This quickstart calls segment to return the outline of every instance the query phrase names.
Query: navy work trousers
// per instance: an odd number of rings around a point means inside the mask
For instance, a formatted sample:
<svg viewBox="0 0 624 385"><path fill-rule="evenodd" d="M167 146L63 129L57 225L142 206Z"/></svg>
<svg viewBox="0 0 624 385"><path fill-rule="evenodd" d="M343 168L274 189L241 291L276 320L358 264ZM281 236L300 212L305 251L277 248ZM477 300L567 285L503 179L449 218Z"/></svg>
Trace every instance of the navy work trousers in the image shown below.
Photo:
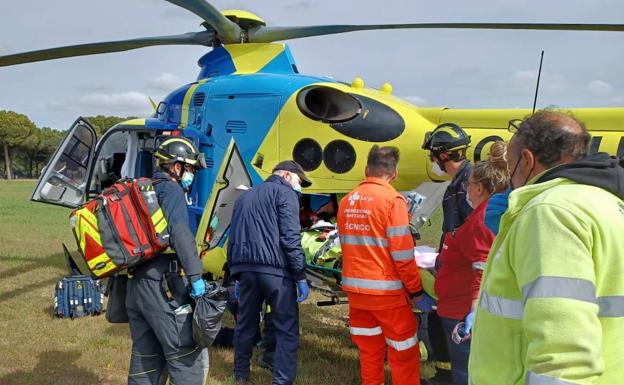
<svg viewBox="0 0 624 385"><path fill-rule="evenodd" d="M276 347L273 365L273 385L288 385L293 384L296 376L297 356L299 333L299 314L295 282L291 279L275 275L251 272L241 272L238 277L240 285L239 315L235 331L234 342L235 353L234 358L234 370L236 379L247 380L249 376L250 364L253 348L256 342L262 304L265 300L271 307L271 321L274 328Z"/></svg>
<svg viewBox="0 0 624 385"><path fill-rule="evenodd" d="M456 325L463 320L457 320L441 317L440 317L446 338L451 361L451 366L453 385L463 385L468 384L468 364L470 349L470 345L471 339L458 344L452 341L451 335Z"/></svg>

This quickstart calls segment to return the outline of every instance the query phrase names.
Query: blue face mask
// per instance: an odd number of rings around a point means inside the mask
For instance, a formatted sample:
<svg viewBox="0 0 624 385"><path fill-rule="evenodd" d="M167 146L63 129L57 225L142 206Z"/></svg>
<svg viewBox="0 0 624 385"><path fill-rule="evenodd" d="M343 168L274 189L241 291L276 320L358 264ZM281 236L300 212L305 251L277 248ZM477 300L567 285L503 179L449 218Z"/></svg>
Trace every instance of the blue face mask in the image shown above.
<svg viewBox="0 0 624 385"><path fill-rule="evenodd" d="M300 184L296 184L293 188L296 192L301 193L302 189L301 185Z"/></svg>
<svg viewBox="0 0 624 385"><path fill-rule="evenodd" d="M181 185L184 190L188 190L192 184L194 180L194 174L190 172L186 171L185 171L180 179Z"/></svg>

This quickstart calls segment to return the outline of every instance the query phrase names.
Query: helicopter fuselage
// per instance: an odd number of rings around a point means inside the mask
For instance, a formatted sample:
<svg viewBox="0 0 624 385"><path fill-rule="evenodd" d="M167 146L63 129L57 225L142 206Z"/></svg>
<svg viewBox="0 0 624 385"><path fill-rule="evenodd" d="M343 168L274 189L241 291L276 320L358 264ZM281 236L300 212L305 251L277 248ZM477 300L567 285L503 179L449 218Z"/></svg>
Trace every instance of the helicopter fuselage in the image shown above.
<svg viewBox="0 0 624 385"><path fill-rule="evenodd" d="M153 169L152 151L160 135L182 135L191 139L205 155L208 168L198 171L189 198L189 213L206 269L216 277L221 277L233 200L241 191L262 182L281 160L292 159L301 164L314 184L303 193L328 195L349 192L363 180L367 154L374 144L399 147L401 159L394 186L400 191L412 190L423 182L444 180L432 172L428 153L420 147L426 133L445 121L459 124L472 136L472 144L467 153L469 160L478 161L487 157L489 147L495 140L507 140L511 135L507 129L509 120L521 119L532 112L528 109L465 110L440 107L421 108L392 95L392 87L386 83L378 89L366 88L362 79L356 78L349 84L331 78L301 75L286 44L265 44L233 44L217 47L199 60L200 72L198 80L173 91L161 101L152 117L123 122L115 126L100 139L91 155L95 159L84 164L89 170L84 185L91 186L87 193L98 193L98 179L107 175L106 169L118 164L119 177L150 176ZM573 109L577 117L585 121L593 136L592 151L605 151L618 156L624 155L624 108ZM77 185L69 189L79 193L81 187ZM78 204L79 195L73 194L74 204ZM116 145L121 149L105 150Z"/></svg>

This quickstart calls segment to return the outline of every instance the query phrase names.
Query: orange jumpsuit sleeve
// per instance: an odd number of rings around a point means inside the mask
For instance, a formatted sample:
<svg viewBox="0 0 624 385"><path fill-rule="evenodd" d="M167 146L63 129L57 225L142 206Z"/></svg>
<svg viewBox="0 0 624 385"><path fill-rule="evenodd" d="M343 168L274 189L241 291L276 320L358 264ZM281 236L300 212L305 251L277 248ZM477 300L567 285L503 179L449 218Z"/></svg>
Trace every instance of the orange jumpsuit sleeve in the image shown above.
<svg viewBox="0 0 624 385"><path fill-rule="evenodd" d="M389 214L386 227L386 236L388 243L388 250L399 276L410 296L416 296L421 295L423 291L420 276L414 255L414 242L409 227L409 219L407 205L404 199L398 197L394 199Z"/></svg>

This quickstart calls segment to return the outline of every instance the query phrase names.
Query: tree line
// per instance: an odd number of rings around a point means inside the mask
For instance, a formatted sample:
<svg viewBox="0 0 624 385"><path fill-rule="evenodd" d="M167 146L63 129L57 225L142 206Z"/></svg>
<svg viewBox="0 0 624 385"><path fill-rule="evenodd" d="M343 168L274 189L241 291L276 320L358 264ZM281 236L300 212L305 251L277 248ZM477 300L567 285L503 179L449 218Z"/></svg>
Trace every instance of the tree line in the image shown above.
<svg viewBox="0 0 624 385"><path fill-rule="evenodd" d="M47 163L57 147L65 136L66 132L48 127L38 127L28 116L12 111L0 110L0 144L2 172L2 177L9 180L16 178L38 178L41 170ZM94 128L99 137L115 124L134 117L122 117L98 115L89 117L84 117Z"/></svg>

